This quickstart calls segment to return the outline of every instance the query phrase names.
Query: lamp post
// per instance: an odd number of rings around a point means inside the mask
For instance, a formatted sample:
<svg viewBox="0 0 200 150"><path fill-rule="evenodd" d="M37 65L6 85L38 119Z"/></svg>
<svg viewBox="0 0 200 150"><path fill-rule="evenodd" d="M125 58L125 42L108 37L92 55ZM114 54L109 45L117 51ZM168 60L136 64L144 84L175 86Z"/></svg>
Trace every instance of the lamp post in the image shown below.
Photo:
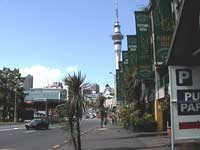
<svg viewBox="0 0 200 150"><path fill-rule="evenodd" d="M113 74L114 78L114 101L112 98L112 108L115 104L116 105L117 100L117 96L116 83L116 74L112 73L114 72L109 72L109 74Z"/></svg>
<svg viewBox="0 0 200 150"><path fill-rule="evenodd" d="M16 95L17 91L15 88L14 92L15 92L14 105L14 123L16 123L16 119L17 121L16 117L17 119L17 102L16 101L17 97L17 93Z"/></svg>

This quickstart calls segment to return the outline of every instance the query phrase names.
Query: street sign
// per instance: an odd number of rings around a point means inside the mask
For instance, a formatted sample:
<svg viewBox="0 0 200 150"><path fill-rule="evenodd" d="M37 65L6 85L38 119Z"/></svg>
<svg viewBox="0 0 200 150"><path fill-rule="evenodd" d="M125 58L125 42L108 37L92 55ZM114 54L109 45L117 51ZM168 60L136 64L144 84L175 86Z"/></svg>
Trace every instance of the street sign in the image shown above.
<svg viewBox="0 0 200 150"><path fill-rule="evenodd" d="M200 138L200 66L193 66L189 67L183 66L169 66L169 76L170 82L169 87L170 91L171 109L171 123L173 131L173 136L172 134L174 140L181 139L193 139Z"/></svg>

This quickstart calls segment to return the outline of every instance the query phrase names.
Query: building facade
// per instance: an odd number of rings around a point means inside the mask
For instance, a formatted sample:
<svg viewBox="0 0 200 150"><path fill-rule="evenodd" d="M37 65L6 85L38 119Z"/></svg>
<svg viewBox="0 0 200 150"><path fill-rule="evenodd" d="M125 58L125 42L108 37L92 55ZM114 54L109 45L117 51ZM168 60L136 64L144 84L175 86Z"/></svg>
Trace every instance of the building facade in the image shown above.
<svg viewBox="0 0 200 150"><path fill-rule="evenodd" d="M27 75L24 80L23 88L26 90L28 90L32 88L33 88L33 76L31 75Z"/></svg>

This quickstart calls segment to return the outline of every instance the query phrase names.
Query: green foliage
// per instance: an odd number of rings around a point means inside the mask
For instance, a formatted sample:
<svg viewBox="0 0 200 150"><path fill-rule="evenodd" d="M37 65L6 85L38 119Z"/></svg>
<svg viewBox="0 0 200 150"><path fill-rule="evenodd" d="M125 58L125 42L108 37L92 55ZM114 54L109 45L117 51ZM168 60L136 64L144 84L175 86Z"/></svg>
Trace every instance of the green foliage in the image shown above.
<svg viewBox="0 0 200 150"><path fill-rule="evenodd" d="M166 96L165 97L162 101L161 99L161 109L164 111L169 111L170 109L170 96L168 95Z"/></svg>
<svg viewBox="0 0 200 150"><path fill-rule="evenodd" d="M141 93L141 82L137 74L137 70L132 68L127 70L126 70L124 74L124 81L122 83L122 90L123 96L125 100L127 103L128 104L132 103L136 109L139 109L140 101L139 101Z"/></svg>
<svg viewBox="0 0 200 150"><path fill-rule="evenodd" d="M126 128L132 127L134 130L139 131L155 131L157 126L157 124L155 120L154 119L153 115L149 113L144 113L139 109L135 109L135 108L130 106L128 107L123 106L119 108L119 115L120 121L124 124L122 125Z"/></svg>
<svg viewBox="0 0 200 150"><path fill-rule="evenodd" d="M58 106L56 107L59 117L63 118L61 117L66 117L67 115L67 101L66 103L58 105Z"/></svg>
<svg viewBox="0 0 200 150"><path fill-rule="evenodd" d="M118 113L121 122L122 122L124 127L127 128L128 128L130 120L130 114L129 116L130 112L130 111L127 107L123 106L124 107L120 107L119 110L119 115Z"/></svg>
<svg viewBox="0 0 200 150"><path fill-rule="evenodd" d="M153 114L146 113L142 116L140 116L140 113L136 112L131 116L132 118L131 117L132 124L134 129L140 131L154 131L156 130L157 124L152 115Z"/></svg>
<svg viewBox="0 0 200 150"><path fill-rule="evenodd" d="M17 102L17 109L18 117L19 117L23 120L24 101L25 94L24 93L23 84L24 78L22 78L20 72L19 74L19 69L15 69L11 70L10 68L2 68L4 69L0 70L0 107L4 108L3 109L0 118L2 117L4 121L7 116L10 116L10 118L13 118L13 111L15 98L16 98Z"/></svg>
<svg viewBox="0 0 200 150"><path fill-rule="evenodd" d="M68 119L68 123L71 137L74 145L74 149L77 150L81 150L81 140L80 135L81 137L80 128L80 119L82 118L82 114L86 111L86 103L82 94L82 91L88 88L89 87L89 83L84 83L86 76L83 76L81 72L79 70L78 74L74 73L73 75L68 74L68 76L64 78L65 85L69 86L68 87L69 99L67 102L66 114ZM76 135L74 131L75 127L76 128L77 134L77 136ZM77 138L76 140L76 136Z"/></svg>
<svg viewBox="0 0 200 150"><path fill-rule="evenodd" d="M100 97L99 95L96 101L97 103L97 109L98 107L101 117L101 126L102 128L104 123L106 126L107 122L107 116L108 114L106 108L105 109L104 105L106 98L105 97L101 95Z"/></svg>

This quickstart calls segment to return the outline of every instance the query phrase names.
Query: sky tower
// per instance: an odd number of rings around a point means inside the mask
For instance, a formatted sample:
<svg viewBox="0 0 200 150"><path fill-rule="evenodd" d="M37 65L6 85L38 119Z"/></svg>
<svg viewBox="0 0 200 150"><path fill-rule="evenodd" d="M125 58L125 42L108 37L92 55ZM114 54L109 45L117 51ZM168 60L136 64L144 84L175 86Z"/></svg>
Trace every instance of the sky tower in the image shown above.
<svg viewBox="0 0 200 150"><path fill-rule="evenodd" d="M123 36L121 33L120 28L118 17L118 0L115 0L115 18L114 27L114 31L112 37L113 42L114 40L114 47L116 58L115 57L116 65L116 69L119 69L119 63L117 62L121 61L121 48Z"/></svg>

